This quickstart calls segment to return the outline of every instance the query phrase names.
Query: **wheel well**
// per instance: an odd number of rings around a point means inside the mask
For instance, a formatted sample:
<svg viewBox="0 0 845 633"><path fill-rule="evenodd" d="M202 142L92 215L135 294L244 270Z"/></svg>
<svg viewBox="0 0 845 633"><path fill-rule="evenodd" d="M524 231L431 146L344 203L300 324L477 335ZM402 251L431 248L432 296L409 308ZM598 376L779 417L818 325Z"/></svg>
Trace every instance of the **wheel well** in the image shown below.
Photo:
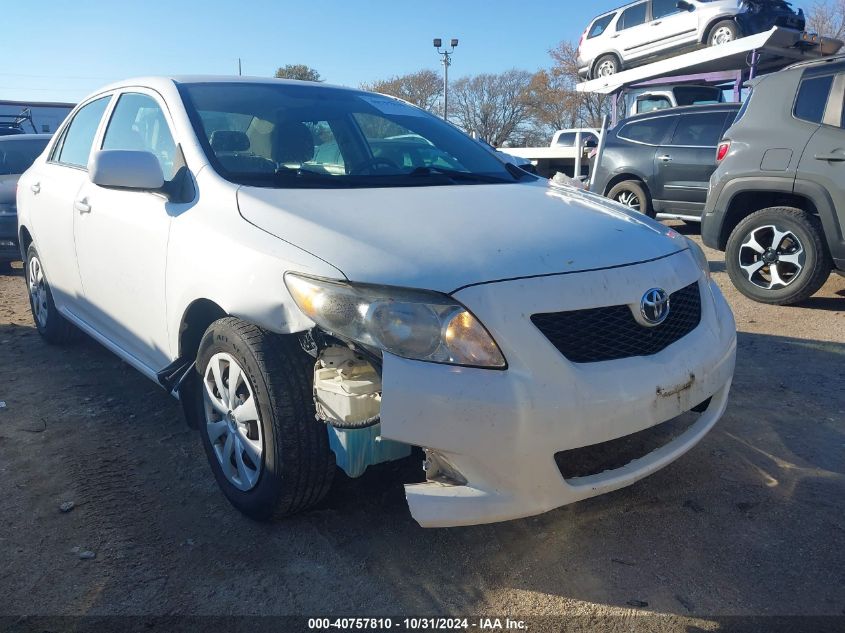
<svg viewBox="0 0 845 633"><path fill-rule="evenodd" d="M725 212L719 237L719 248L724 251L730 235L739 223L750 214L763 209L779 206L795 207L817 216L818 211L814 203L808 198L793 193L754 191L746 191L738 194L731 200Z"/></svg>
<svg viewBox="0 0 845 633"><path fill-rule="evenodd" d="M202 338L206 330L214 321L228 316L225 310L211 300L199 299L190 304L182 319L179 332L179 358L195 356Z"/></svg>
<svg viewBox="0 0 845 633"><path fill-rule="evenodd" d="M650 190L644 180L638 176L633 174L621 174L612 178L608 183L602 195L607 196L614 186L626 181L634 181L638 183L642 186L649 198L651 198Z"/></svg>
<svg viewBox="0 0 845 633"><path fill-rule="evenodd" d="M21 227L20 232L19 246L20 246L22 257L22 259L25 263L26 259L26 253L29 247L33 240L30 233L25 227Z"/></svg>

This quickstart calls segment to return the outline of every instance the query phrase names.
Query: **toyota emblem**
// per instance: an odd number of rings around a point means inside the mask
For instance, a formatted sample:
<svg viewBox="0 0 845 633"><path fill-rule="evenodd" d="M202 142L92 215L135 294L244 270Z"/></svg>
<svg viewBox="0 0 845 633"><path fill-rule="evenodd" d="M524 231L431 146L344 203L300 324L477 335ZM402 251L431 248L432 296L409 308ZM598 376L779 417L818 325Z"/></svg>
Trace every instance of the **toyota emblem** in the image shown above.
<svg viewBox="0 0 845 633"><path fill-rule="evenodd" d="M649 289L643 296L640 305L640 312L646 324L650 326L656 326L661 324L668 318L670 311L670 299L669 295L664 289L658 288Z"/></svg>

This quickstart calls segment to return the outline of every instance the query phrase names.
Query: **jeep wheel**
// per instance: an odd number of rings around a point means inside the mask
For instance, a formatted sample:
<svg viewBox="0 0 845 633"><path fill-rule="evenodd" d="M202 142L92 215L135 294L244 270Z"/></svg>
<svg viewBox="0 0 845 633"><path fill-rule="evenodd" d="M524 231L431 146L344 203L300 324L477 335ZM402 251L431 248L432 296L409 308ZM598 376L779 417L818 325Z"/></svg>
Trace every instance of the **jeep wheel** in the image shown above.
<svg viewBox="0 0 845 633"><path fill-rule="evenodd" d="M732 281L740 292L758 302L779 305L789 305L802 302L818 291L825 283L832 268L832 263L822 236L822 230L818 219L800 209L787 207L773 207L756 212L746 218L734 229L729 238L726 250L726 267Z"/></svg>
<svg viewBox="0 0 845 633"><path fill-rule="evenodd" d="M723 20L713 26L708 36L708 46L717 46L737 40L740 36L738 26L733 20Z"/></svg>
<svg viewBox="0 0 845 633"><path fill-rule="evenodd" d="M654 218L654 213L651 207L650 199L645 188L640 182L633 180L629 180L620 183L614 186L607 195L607 197L627 207L632 210Z"/></svg>
<svg viewBox="0 0 845 633"><path fill-rule="evenodd" d="M296 339L270 333L235 318L224 318L213 323L207 330L200 344L197 357L197 407L201 413L200 433L214 476L228 500L245 515L258 520L294 514L318 503L329 490L335 471L334 455L329 447L326 426L316 420L312 389L313 361L303 350Z"/></svg>
<svg viewBox="0 0 845 633"><path fill-rule="evenodd" d="M594 66L593 79L611 76L621 71L621 65L617 57L611 54L612 55L605 55L599 58Z"/></svg>
<svg viewBox="0 0 845 633"><path fill-rule="evenodd" d="M34 245L30 245L27 251L27 256L24 270L33 319L38 332L49 344L60 345L71 342L77 338L78 330L59 313L54 302L52 292L48 283L43 265Z"/></svg>

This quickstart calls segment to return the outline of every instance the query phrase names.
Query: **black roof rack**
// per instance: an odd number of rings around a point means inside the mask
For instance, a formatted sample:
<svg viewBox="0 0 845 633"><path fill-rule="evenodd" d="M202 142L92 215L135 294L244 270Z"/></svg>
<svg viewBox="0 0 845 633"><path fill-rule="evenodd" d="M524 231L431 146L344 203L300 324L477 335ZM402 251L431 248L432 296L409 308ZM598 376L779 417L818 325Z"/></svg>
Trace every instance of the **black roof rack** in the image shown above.
<svg viewBox="0 0 845 633"><path fill-rule="evenodd" d="M23 130L23 124L28 122L34 133L38 133L33 121L31 110L30 108L25 108L18 114L0 114L0 128L10 128Z"/></svg>

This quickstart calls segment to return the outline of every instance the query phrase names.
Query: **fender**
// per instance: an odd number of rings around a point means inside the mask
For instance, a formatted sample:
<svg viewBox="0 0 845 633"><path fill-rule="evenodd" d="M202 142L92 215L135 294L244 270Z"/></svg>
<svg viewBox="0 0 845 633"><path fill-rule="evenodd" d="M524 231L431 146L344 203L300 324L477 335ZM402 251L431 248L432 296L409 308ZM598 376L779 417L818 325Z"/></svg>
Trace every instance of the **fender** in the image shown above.
<svg viewBox="0 0 845 633"><path fill-rule="evenodd" d="M845 258L845 241L842 228L835 204L828 190L817 183L797 178L794 184L794 193L810 199L815 206L822 224L829 249L832 256L837 262L840 268Z"/></svg>

